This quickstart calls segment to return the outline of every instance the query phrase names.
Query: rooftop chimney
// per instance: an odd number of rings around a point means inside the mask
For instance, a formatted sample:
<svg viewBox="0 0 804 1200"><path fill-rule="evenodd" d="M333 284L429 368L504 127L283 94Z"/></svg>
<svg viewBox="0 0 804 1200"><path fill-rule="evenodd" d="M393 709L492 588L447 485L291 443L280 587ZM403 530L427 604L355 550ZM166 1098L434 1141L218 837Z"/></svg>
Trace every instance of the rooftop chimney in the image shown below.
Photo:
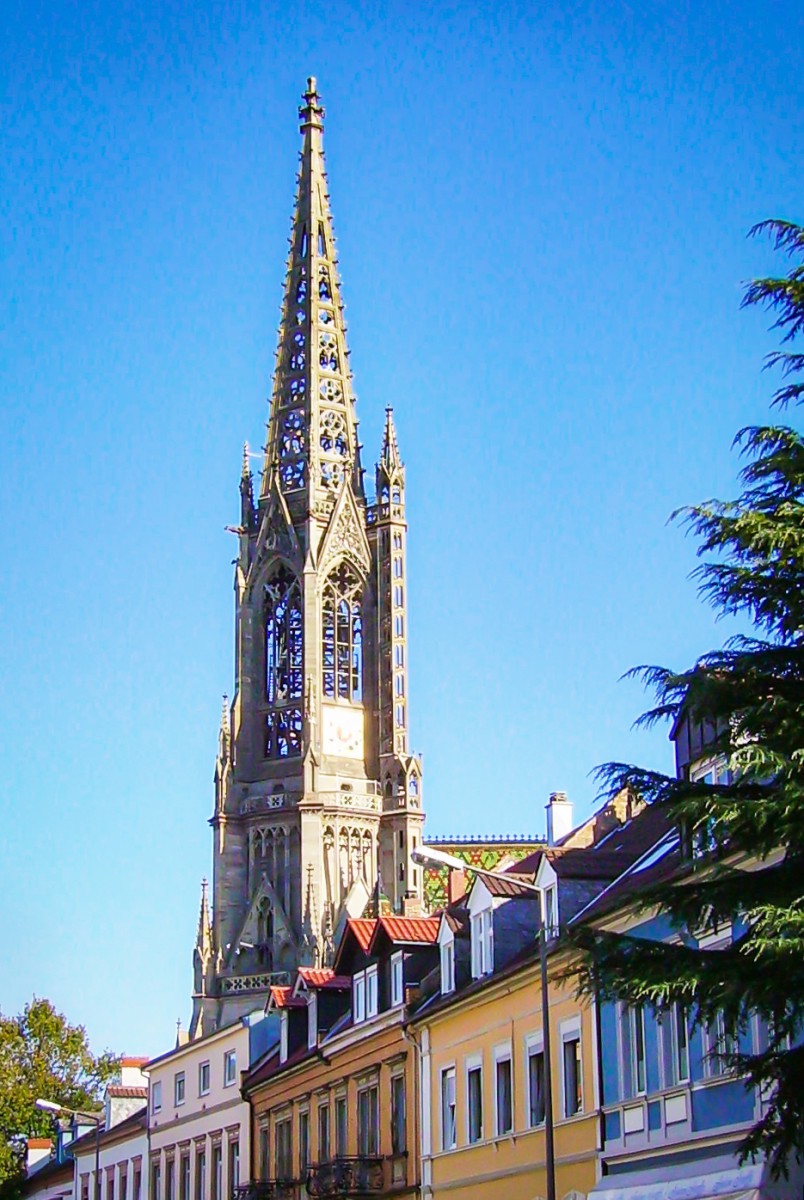
<svg viewBox="0 0 804 1200"><path fill-rule="evenodd" d="M27 1174L30 1175L50 1159L52 1151L52 1141L48 1138L28 1138L27 1142L26 1165Z"/></svg>
<svg viewBox="0 0 804 1200"><path fill-rule="evenodd" d="M565 792L554 792L550 794L546 810L547 843L550 847L554 846L570 833L573 827L573 804L568 800Z"/></svg>

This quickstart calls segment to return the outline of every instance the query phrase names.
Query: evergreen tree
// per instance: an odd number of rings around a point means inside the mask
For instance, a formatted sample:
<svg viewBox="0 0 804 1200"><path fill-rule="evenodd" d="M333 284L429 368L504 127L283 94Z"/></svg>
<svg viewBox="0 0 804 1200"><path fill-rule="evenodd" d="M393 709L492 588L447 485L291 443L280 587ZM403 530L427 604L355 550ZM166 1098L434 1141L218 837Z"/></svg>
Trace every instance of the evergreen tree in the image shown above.
<svg viewBox="0 0 804 1200"><path fill-rule="evenodd" d="M84 1027L70 1025L47 999L34 998L17 1016L8 1017L0 1013L0 1191L4 1197L12 1195L23 1174L25 1138L53 1136L53 1115L34 1108L36 1099L46 1099L74 1110L93 1111L99 1108L103 1086L117 1071L118 1061L109 1052L96 1057L90 1049Z"/></svg>
<svg viewBox="0 0 804 1200"><path fill-rule="evenodd" d="M766 1153L778 1174L791 1152L804 1153L804 810L804 441L798 429L782 423L742 429L734 440L745 459L738 499L708 502L677 513L700 540L698 576L701 592L720 615L747 617L752 634L736 636L681 673L657 667L634 670L655 693L656 705L640 719L645 726L687 715L714 739L706 752L725 757L732 771L731 783L689 782L619 762L600 769L612 794L626 785L668 812L683 833L682 844L704 835L711 852L695 857L673 881L639 893L642 910L659 906L682 933L681 943L665 944L588 928L577 929L570 938L584 953L581 989L635 1004L687 1004L699 1024L713 1021L719 1012L734 1032L744 1031L755 1013L769 1029L767 1047L758 1054L731 1052L728 1062L771 1098L767 1111L742 1144L743 1157ZM793 345L804 330L804 228L787 222L767 220L750 232L770 234L776 249L797 262L783 277L755 279L747 288L742 304L770 308L783 341L766 363L781 370L781 385L772 398L776 411L789 410L804 399L804 357ZM699 950L688 932L721 926L733 921L734 942L728 949Z"/></svg>

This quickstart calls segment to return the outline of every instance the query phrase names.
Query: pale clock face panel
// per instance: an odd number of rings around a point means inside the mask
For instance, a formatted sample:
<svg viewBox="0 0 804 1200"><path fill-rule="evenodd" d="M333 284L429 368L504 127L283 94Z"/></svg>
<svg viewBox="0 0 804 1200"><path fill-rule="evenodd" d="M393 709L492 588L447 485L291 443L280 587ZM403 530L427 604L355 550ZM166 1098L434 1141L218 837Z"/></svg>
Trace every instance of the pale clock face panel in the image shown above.
<svg viewBox="0 0 804 1200"><path fill-rule="evenodd" d="M364 714L363 709L338 705L326 704L322 706L323 741L323 750L325 754L352 759L362 759L364 755Z"/></svg>

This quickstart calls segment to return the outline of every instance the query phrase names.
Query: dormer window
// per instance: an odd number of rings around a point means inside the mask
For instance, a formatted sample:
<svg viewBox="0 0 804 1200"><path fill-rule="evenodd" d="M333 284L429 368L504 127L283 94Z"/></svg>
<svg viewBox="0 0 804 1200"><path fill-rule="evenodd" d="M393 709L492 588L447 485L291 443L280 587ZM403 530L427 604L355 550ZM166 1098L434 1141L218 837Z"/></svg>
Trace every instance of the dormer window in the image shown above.
<svg viewBox="0 0 804 1200"><path fill-rule="evenodd" d="M493 970L493 912L491 906L471 917L471 938L472 974L475 979L490 974Z"/></svg>
<svg viewBox="0 0 804 1200"><path fill-rule="evenodd" d="M390 987L391 1001L391 1006L394 1007L401 1005L404 999L404 986L403 953L400 951L393 954L390 961L391 981Z"/></svg>
<svg viewBox="0 0 804 1200"><path fill-rule="evenodd" d="M307 1004L308 1024L308 1048L312 1049L316 1048L318 1035L317 1018L317 993L313 991L308 996Z"/></svg>
<svg viewBox="0 0 804 1200"><path fill-rule="evenodd" d="M365 972L360 972L353 977L353 1002L352 1006L353 1012L353 1023L356 1024L363 1022L366 1018L366 977Z"/></svg>
<svg viewBox="0 0 804 1200"><path fill-rule="evenodd" d="M378 1012L378 968L376 964L367 969L366 974L366 1017L369 1018L376 1016Z"/></svg>
<svg viewBox="0 0 804 1200"><path fill-rule="evenodd" d="M286 1063L288 1056L288 1015L287 1010L283 1010L280 1014L280 1063Z"/></svg>
<svg viewBox="0 0 804 1200"><path fill-rule="evenodd" d="M454 936L440 944L441 994L449 994L455 990L455 949Z"/></svg>
<svg viewBox="0 0 804 1200"><path fill-rule="evenodd" d="M558 914L557 885L553 884L542 889L542 912L546 936L550 938L558 935Z"/></svg>

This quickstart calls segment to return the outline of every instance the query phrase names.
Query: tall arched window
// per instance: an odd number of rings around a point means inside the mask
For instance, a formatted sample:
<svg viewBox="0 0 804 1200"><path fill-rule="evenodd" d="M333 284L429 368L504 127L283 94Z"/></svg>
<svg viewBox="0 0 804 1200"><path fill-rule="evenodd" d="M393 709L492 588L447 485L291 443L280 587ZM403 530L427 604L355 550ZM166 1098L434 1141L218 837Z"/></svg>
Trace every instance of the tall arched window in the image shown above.
<svg viewBox="0 0 804 1200"><path fill-rule="evenodd" d="M322 620L323 634L323 693L325 697L358 702L362 699L362 642L361 581L353 569L344 562L327 580L324 589Z"/></svg>
<svg viewBox="0 0 804 1200"><path fill-rule="evenodd" d="M266 718L265 755L270 758L290 757L301 754L303 678L303 623L300 585L296 577L282 566L265 585L264 625L265 629L265 694L270 710Z"/></svg>

